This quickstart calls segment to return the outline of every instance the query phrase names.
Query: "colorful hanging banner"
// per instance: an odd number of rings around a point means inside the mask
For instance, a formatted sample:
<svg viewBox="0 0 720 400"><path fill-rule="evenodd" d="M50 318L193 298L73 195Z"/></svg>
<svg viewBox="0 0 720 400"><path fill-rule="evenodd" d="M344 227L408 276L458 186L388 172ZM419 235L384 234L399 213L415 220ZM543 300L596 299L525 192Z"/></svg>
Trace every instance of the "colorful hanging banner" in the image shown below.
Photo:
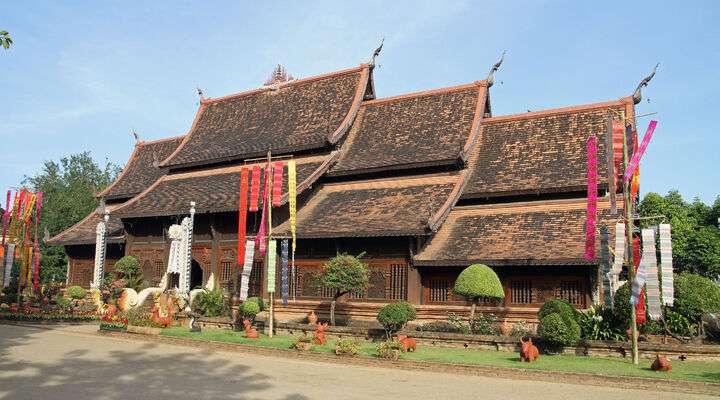
<svg viewBox="0 0 720 400"><path fill-rule="evenodd" d="M636 310L636 322L639 324L645 324L647 321L646 314L646 310L645 291L641 289L639 296L638 302L635 306ZM640 247L640 238L636 237L633 237L633 256L634 270L636 274L640 267L641 256Z"/></svg>
<svg viewBox="0 0 720 400"><path fill-rule="evenodd" d="M662 294L663 304L670 306L674 306L674 281L672 259L671 224L659 224L660 259L662 282Z"/></svg>
<svg viewBox="0 0 720 400"><path fill-rule="evenodd" d="M6 245L5 259L4 262L5 267L4 274L3 287L6 288L9 286L11 278L11 274L13 266L15 254L16 245L12 243Z"/></svg>
<svg viewBox="0 0 720 400"><path fill-rule="evenodd" d="M272 193L272 206L277 207L281 205L282 189L283 173L284 169L283 162L275 162L273 170L274 176L273 180Z"/></svg>
<svg viewBox="0 0 720 400"><path fill-rule="evenodd" d="M267 293L275 293L276 279L276 269L277 243L275 239L270 239L268 245L268 250L267 261L268 265L267 270Z"/></svg>
<svg viewBox="0 0 720 400"><path fill-rule="evenodd" d="M238 270L241 270L244 261L246 237L246 233L248 205L248 186L249 170L246 168L242 168L240 175L239 194L238 217L237 251L237 262Z"/></svg>
<svg viewBox="0 0 720 400"><path fill-rule="evenodd" d="M267 249L266 237L267 233L266 218L267 220L268 209L267 205L271 203L268 201L269 191L269 187L272 186L272 166L269 162L264 170L264 180L262 200L263 208L261 214L260 226L255 239L255 245L258 249L259 254L261 258L265 256Z"/></svg>
<svg viewBox="0 0 720 400"><path fill-rule="evenodd" d="M38 192L37 194L35 218L35 225L34 246L33 244L34 252L33 282L33 287L36 294L39 294L39 284L40 262L41 254L40 254L38 233L40 217L40 214L42 207L43 192Z"/></svg>
<svg viewBox="0 0 720 400"><path fill-rule="evenodd" d="M597 171L598 167L597 160L597 138L592 134L587 141L587 209L586 232L585 251L584 258L587 260L595 260L595 245L597 217Z"/></svg>
<svg viewBox="0 0 720 400"><path fill-rule="evenodd" d="M254 258L254 254L255 242L252 240L247 240L245 246L245 255L243 268L241 278L240 300L243 301L247 300L251 273L253 265Z"/></svg>
<svg viewBox="0 0 720 400"><path fill-rule="evenodd" d="M288 254L289 246L288 239L283 239L281 243L281 292L283 305L286 306L288 305L289 291L288 261Z"/></svg>
<svg viewBox="0 0 720 400"><path fill-rule="evenodd" d="M648 315L653 320L658 320L662 319L662 312L660 298L660 286L658 278L658 273L655 242L655 231L652 229L642 229L643 243L643 253L640 264L645 263L644 267L646 275L646 289L648 308Z"/></svg>
<svg viewBox="0 0 720 400"><path fill-rule="evenodd" d="M296 198L297 194L296 169L296 164L295 160L290 160L288 163L288 190L289 198L288 202L289 206L289 217L292 242L292 252L295 253L296 249L296 223L297 205Z"/></svg>
<svg viewBox="0 0 720 400"><path fill-rule="evenodd" d="M7 228L9 223L10 217L10 208L11 190L7 190L7 196L6 205L3 213L1 217L2 219L2 240L1 245L5 245L6 240Z"/></svg>
<svg viewBox="0 0 720 400"><path fill-rule="evenodd" d="M612 124L613 134L612 132L613 140L613 147L612 145L613 152L615 176L615 183L617 188L617 178L619 174L623 172L624 144L624 138L626 134L626 129L622 121L618 120L613 120Z"/></svg>
<svg viewBox="0 0 720 400"><path fill-rule="evenodd" d="M642 157L643 156L652 137L655 129L657 125L657 121L651 120L641 143L637 151L634 152L630 161L628 164L624 174L623 181L627 184L638 166Z"/></svg>
<svg viewBox="0 0 720 400"><path fill-rule="evenodd" d="M608 114L607 119L607 123L605 135L605 147L607 170L608 190L610 199L611 213L613 215L617 214L616 200L616 181L614 157L613 144L613 122L612 115Z"/></svg>
<svg viewBox="0 0 720 400"><path fill-rule="evenodd" d="M257 212L259 208L259 193L260 183L261 169L259 165L255 165L252 169L252 180L250 194L250 201L249 212Z"/></svg>

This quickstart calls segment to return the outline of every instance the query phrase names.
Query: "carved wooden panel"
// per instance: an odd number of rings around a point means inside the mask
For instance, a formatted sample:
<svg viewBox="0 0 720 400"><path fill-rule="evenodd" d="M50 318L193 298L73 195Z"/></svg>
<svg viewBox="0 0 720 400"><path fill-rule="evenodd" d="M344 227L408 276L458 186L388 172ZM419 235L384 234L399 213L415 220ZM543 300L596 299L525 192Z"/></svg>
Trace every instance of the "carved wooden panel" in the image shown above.
<svg viewBox="0 0 720 400"><path fill-rule="evenodd" d="M129 252L129 254L137 258L141 269L143 273L143 278L149 285L154 286L158 285L166 269L164 257L165 252L163 247L160 246L156 247L138 247L132 248Z"/></svg>

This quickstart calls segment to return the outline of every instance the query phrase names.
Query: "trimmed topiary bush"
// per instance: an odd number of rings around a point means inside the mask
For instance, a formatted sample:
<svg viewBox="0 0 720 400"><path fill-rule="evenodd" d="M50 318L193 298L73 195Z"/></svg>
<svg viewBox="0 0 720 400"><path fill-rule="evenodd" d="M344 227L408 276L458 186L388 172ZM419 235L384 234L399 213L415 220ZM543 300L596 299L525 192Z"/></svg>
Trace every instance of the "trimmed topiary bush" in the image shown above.
<svg viewBox="0 0 720 400"><path fill-rule="evenodd" d="M241 305L241 313L242 317L251 321L252 322L254 321L256 316L261 310L260 306L259 306L258 302L248 299Z"/></svg>
<svg viewBox="0 0 720 400"><path fill-rule="evenodd" d="M253 302L257 303L259 307L259 311L265 311L266 309L263 299L262 299L258 297L248 297L245 302Z"/></svg>
<svg viewBox="0 0 720 400"><path fill-rule="evenodd" d="M540 324L538 328L538 334L542 337L544 341L551 345L564 346L576 343L580 338L580 327L574 319L571 319L558 313L550 313L540 320Z"/></svg>
<svg viewBox="0 0 720 400"><path fill-rule="evenodd" d="M81 300L85 298L87 293L87 291L83 288L79 286L72 286L68 288L67 287L66 294L71 298L77 300Z"/></svg>
<svg viewBox="0 0 720 400"><path fill-rule="evenodd" d="M323 286L335 290L331 303L330 312L330 321L331 325L335 326L335 308L337 299L346 294L354 291L366 289L369 281L369 275L367 265L360 260L364 253L354 256L344 253L335 256L324 266L321 278Z"/></svg>
<svg viewBox="0 0 720 400"><path fill-rule="evenodd" d="M386 335L389 339L393 333L402 329L406 323L415 319L416 317L416 311L414 306L404 301L388 304L381 308L378 314L377 319L383 326L386 332Z"/></svg>
<svg viewBox="0 0 720 400"><path fill-rule="evenodd" d="M470 320L474 320L475 309L480 298L485 297L500 299L504 299L504 290L496 273L488 266L481 264L473 264L462 271L459 275L455 283L454 292L458 294L466 297L472 301Z"/></svg>
<svg viewBox="0 0 720 400"><path fill-rule="evenodd" d="M699 275L688 273L682 273L675 276L674 284L675 292L675 301L673 309L694 323L700 323L703 314L707 313L720 312L720 288L710 279Z"/></svg>
<svg viewBox="0 0 720 400"><path fill-rule="evenodd" d="M556 313L574 320L577 320L576 316L576 312L570 303L565 300L561 299L554 299L548 301L543 304L538 313L538 319L542 320L545 317L551 314Z"/></svg>
<svg viewBox="0 0 720 400"><path fill-rule="evenodd" d="M128 255L123 257L117 261L114 267L113 272L116 281L122 279L124 283L124 287L133 289L139 291L143 284L144 280L143 273L138 260L133 256Z"/></svg>

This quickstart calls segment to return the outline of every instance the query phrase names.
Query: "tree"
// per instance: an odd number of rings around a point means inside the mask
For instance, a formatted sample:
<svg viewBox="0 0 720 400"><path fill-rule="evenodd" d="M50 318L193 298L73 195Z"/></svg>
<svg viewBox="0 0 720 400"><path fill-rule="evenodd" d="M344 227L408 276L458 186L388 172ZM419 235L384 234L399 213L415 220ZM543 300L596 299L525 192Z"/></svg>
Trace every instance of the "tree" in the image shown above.
<svg viewBox="0 0 720 400"><path fill-rule="evenodd" d="M116 280L122 279L124 283L123 287L131 288L137 291L142 287L144 279L142 269L140 268L139 261L133 256L128 255L123 257L116 262L113 272L114 278Z"/></svg>
<svg viewBox="0 0 720 400"><path fill-rule="evenodd" d="M13 41L8 32L4 30L0 30L0 44L3 48L7 50L13 43Z"/></svg>
<svg viewBox="0 0 720 400"><path fill-rule="evenodd" d="M466 297L472 301L470 318L470 322L474 320L475 310L478 303L481 297L487 297L499 299L504 299L504 290L496 273L488 266L481 264L473 264L462 271L455 282L454 291L459 294Z"/></svg>
<svg viewBox="0 0 720 400"><path fill-rule="evenodd" d="M720 231L717 226L720 215L720 196L716 199L712 207L705 204L698 198L693 199L692 203L686 203L677 190L672 190L664 197L656 193L648 193L643 199L639 206L640 216L645 217L663 215L665 221L672 225L673 264L679 272L692 272L714 279L720 275ZM654 219L640 220L643 228L659 224L662 220Z"/></svg>
<svg viewBox="0 0 720 400"><path fill-rule="evenodd" d="M89 151L62 158L59 162L46 160L41 171L33 176L26 176L23 181L23 185L35 192L40 191L44 192L39 229L40 234L46 230L52 236L56 235L84 218L99 205L99 200L95 198L94 194L108 186L115 178L120 168L107 161L102 168L91 158ZM66 259L61 246L52 247L41 243L41 281L46 282L51 280L64 281L66 268Z"/></svg>
<svg viewBox="0 0 720 400"><path fill-rule="evenodd" d="M377 320L382 324L385 330L387 340L391 339L392 334L400 330L410 321L414 320L416 317L416 310L414 306L404 301L399 301L399 302L387 304L381 308L377 316Z"/></svg>
<svg viewBox="0 0 720 400"><path fill-rule="evenodd" d="M363 254L356 256L345 254L339 254L330 260L324 267L321 279L323 285L328 288L334 289L335 293L331 301L330 316L331 325L335 326L335 308L337 299L346 294L358 290L363 290L368 284L369 278L367 265L360 260Z"/></svg>

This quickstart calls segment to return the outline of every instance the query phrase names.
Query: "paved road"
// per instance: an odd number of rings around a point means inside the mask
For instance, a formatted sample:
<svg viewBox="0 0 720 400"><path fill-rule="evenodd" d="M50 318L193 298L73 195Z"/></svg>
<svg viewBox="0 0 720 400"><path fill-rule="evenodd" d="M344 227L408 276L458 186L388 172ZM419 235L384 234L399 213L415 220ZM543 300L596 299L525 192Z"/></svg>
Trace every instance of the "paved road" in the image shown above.
<svg viewBox="0 0 720 400"><path fill-rule="evenodd" d="M92 333L95 328L87 326L58 327L51 329L40 329L0 324L0 399L230 399L327 399L330 395L342 399L503 399L618 399L639 398L692 400L710 397L671 393L651 393L602 387L454 375L413 371L395 371L388 369L329 364L217 351L208 351L180 346L140 342L99 336Z"/></svg>

